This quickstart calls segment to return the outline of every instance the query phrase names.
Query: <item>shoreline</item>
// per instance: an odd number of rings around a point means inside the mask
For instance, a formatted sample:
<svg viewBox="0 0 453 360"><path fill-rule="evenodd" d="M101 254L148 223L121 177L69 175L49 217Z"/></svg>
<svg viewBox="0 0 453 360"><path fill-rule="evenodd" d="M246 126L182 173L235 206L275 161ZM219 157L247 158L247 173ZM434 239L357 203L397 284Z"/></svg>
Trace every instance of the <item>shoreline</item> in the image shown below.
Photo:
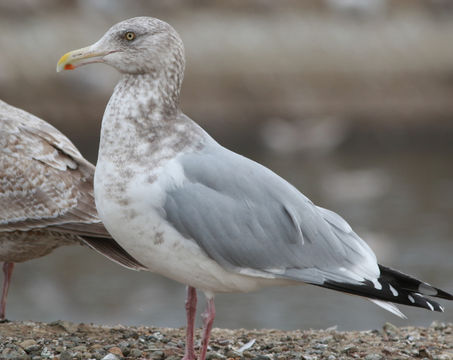
<svg viewBox="0 0 453 360"><path fill-rule="evenodd" d="M329 359L364 359L369 360L392 359L415 359L446 360L453 359L453 324L435 323L426 328L418 327L405 327L399 328L387 322L381 330L355 331L338 331L333 329L284 331L273 329L247 330L241 328L236 330L213 328L207 359L238 359L271 360L298 359L302 360ZM163 359L174 360L181 359L184 354L185 329L158 328L143 326L108 326L88 324L78 324L60 320L48 323L25 321L0 323L0 359L9 359L38 360L42 359L63 360L78 359L121 360L144 359ZM200 343L201 329L196 330L196 346Z"/></svg>

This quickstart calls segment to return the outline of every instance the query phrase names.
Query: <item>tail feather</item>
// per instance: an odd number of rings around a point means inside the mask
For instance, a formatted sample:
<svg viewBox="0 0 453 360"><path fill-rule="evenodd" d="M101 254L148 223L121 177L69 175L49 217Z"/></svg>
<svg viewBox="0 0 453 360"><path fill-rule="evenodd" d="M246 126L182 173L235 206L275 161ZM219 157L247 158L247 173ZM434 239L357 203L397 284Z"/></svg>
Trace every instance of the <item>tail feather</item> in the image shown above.
<svg viewBox="0 0 453 360"><path fill-rule="evenodd" d="M403 319L407 319L407 318L397 307L397 306L390 302L386 301L379 300L375 299L368 298L368 300L372 302L376 305L381 307L386 310Z"/></svg>
<svg viewBox="0 0 453 360"><path fill-rule="evenodd" d="M122 248L114 239L110 238L104 238L88 236L82 236L84 243L94 250L120 265L132 270L147 270L147 268L139 262Z"/></svg>
<svg viewBox="0 0 453 360"><path fill-rule="evenodd" d="M380 273L380 277L374 281L366 280L360 284L352 284L326 280L321 286L331 289L366 297L375 300L395 303L424 308L433 311L443 312L444 310L437 302L425 297L430 296L449 300L453 300L453 295L398 271L379 265Z"/></svg>

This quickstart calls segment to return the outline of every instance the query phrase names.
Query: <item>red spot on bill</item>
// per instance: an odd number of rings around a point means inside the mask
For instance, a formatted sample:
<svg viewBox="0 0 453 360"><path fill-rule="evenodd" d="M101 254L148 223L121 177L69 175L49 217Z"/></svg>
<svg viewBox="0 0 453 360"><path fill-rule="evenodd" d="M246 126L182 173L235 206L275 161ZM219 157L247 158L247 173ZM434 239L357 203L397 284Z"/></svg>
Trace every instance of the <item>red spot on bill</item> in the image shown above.
<svg viewBox="0 0 453 360"><path fill-rule="evenodd" d="M75 66L71 64L66 64L64 67L65 70L71 70L75 69Z"/></svg>

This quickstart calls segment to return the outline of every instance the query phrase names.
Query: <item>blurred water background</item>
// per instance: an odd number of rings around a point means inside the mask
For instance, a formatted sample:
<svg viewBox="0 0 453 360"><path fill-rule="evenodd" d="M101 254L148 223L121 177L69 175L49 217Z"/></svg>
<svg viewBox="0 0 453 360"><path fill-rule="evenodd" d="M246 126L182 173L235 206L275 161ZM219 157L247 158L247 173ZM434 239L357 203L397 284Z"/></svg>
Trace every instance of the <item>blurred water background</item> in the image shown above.
<svg viewBox="0 0 453 360"><path fill-rule="evenodd" d="M449 0L310 0L191 1L49 0L0 0L0 98L47 120L70 137L89 160L96 161L100 121L118 74L105 66L96 65L56 75L56 62L64 52L93 43L114 23L132 16L145 15L158 17L172 24L182 36L186 46L187 64L182 96L182 109L223 144L266 165L295 185L316 203L340 213L374 249L381 263L401 269L448 290L453 291L453 41L453 6ZM15 266L7 311L9 319L50 321L60 319L82 322L180 327L185 325L183 286L153 274L127 271L81 246L58 249L50 256ZM446 313L441 314L409 308L402 309L410 319L403 321L362 299L309 286L273 288L249 294L217 295L216 327L303 329L312 328L367 329L380 328L387 320L399 325L429 325L433 320L453 322L453 305L446 304Z"/></svg>

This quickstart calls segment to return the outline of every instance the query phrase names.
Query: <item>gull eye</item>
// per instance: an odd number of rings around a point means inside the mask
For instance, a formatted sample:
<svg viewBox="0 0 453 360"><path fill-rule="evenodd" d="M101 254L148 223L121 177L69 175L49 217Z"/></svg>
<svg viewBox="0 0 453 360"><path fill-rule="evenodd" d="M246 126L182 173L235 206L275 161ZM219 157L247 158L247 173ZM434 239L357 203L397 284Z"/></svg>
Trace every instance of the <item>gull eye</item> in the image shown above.
<svg viewBox="0 0 453 360"><path fill-rule="evenodd" d="M136 34L134 32L130 31L126 32L124 36L127 41L131 41L135 39L136 38Z"/></svg>

